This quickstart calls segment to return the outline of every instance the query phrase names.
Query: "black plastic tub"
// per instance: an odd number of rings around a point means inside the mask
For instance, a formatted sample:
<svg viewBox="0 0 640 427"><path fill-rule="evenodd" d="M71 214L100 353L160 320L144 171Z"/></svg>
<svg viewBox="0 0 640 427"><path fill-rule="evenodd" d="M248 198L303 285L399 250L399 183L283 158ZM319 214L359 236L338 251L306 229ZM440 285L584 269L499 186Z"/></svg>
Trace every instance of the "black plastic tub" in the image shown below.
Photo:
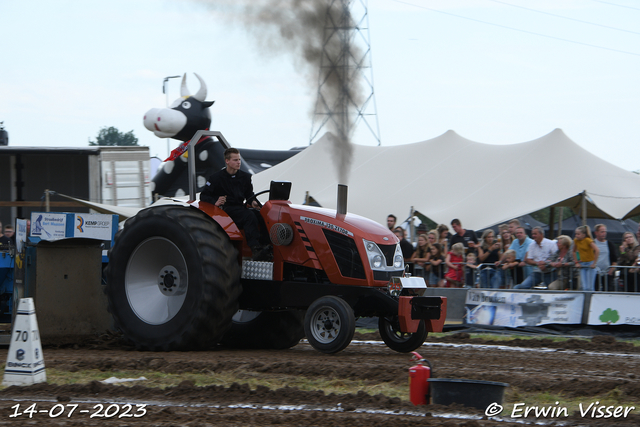
<svg viewBox="0 0 640 427"><path fill-rule="evenodd" d="M454 403L479 409L484 411L489 405L495 402L502 405L503 401L505 388L509 385L507 383L461 379L432 378L428 380L433 404L448 405Z"/></svg>

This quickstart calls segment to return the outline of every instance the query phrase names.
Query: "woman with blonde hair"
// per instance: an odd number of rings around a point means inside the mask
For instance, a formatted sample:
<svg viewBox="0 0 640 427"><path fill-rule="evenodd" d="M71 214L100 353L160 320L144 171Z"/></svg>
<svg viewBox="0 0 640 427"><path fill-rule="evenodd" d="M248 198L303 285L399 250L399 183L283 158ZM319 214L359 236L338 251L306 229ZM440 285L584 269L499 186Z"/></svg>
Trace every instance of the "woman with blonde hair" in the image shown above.
<svg viewBox="0 0 640 427"><path fill-rule="evenodd" d="M503 251L505 251L509 249L514 240L514 237L509 230L509 226L506 224L502 224L499 226L497 239L500 241Z"/></svg>
<svg viewBox="0 0 640 427"><path fill-rule="evenodd" d="M640 246L634 234L630 232L625 232L622 236L622 244L620 247L620 255L618 259L617 265L626 267L637 266L640 262ZM634 291L637 292L640 290L640 284L638 280L640 277L637 273L637 269L623 268L621 269L621 276L625 285L625 291L630 292Z"/></svg>
<svg viewBox="0 0 640 427"><path fill-rule="evenodd" d="M575 229L574 248L573 252L577 267L580 268L580 277L581 289L584 291L594 291L595 278L596 274L596 264L599 254L599 249L593 240L589 226L581 226Z"/></svg>
<svg viewBox="0 0 640 427"><path fill-rule="evenodd" d="M427 234L427 236L428 242L430 246L436 243L439 243L440 237L439 239L439 234L437 230L438 229L431 229Z"/></svg>
<svg viewBox="0 0 640 427"><path fill-rule="evenodd" d="M438 243L440 243L442 247L442 252L444 253L448 253L449 230L448 226L444 224L439 224L436 230L438 234Z"/></svg>
<svg viewBox="0 0 640 427"><path fill-rule="evenodd" d="M622 244L620 247L620 255L627 254L627 255L624 259L628 258L628 254L632 253L633 251L639 244L636 238L633 233L629 232L624 232L622 236ZM627 263L626 265L631 265Z"/></svg>
<svg viewBox="0 0 640 427"><path fill-rule="evenodd" d="M422 276L426 281L428 277L428 265L424 264L429 261L430 252L429 247L430 249L429 241L426 234L419 234L418 239L417 246L410 260L412 262L417 266L422 268Z"/></svg>
<svg viewBox="0 0 640 427"><path fill-rule="evenodd" d="M575 264L571 252L572 241L570 237L565 235L562 235L557 238L558 251L549 259L549 265L554 268L555 268L558 274L557 279L548 285L548 290L566 290L575 288L576 279L573 268Z"/></svg>

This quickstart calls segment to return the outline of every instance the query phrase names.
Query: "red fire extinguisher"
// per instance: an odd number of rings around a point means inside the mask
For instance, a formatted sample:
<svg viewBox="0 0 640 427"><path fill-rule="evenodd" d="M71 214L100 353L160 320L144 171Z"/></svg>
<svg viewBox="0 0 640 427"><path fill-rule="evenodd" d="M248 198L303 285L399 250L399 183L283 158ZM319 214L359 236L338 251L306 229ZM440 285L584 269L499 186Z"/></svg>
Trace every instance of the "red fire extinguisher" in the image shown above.
<svg viewBox="0 0 640 427"><path fill-rule="evenodd" d="M410 385L410 401L415 405L425 405L430 403L430 396L428 379L431 377L431 363L416 352L412 352L413 356L411 360L413 361L417 361L417 365L413 366L409 369ZM423 361L429 366L423 366Z"/></svg>

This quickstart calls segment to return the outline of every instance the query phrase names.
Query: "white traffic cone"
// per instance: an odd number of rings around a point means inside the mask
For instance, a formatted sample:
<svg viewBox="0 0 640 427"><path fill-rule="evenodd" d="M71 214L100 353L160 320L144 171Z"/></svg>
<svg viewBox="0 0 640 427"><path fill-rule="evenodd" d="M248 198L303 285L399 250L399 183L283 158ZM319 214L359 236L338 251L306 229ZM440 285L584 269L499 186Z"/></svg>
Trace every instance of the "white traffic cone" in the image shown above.
<svg viewBox="0 0 640 427"><path fill-rule="evenodd" d="M46 382L46 375L42 349L36 316L34 303L32 298L20 298L13 327L4 375L3 385L28 385L42 382Z"/></svg>

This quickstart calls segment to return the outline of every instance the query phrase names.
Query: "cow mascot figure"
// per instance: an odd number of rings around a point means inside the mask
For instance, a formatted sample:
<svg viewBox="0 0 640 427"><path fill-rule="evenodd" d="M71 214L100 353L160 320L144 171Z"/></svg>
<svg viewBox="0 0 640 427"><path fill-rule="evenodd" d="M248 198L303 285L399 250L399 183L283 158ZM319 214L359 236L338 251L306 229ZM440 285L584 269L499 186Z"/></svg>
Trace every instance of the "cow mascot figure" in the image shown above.
<svg viewBox="0 0 640 427"><path fill-rule="evenodd" d="M209 108L215 101L205 101L207 94L207 87L201 77L194 73L200 83L200 88L195 95L190 95L186 83L186 74L184 74L181 85L180 97L173 102L169 108L153 108L144 115L144 126L160 138L170 138L183 141L162 164L152 182L151 186L153 196L178 197L188 193L187 149L190 140L198 130L209 130L211 122L211 115ZM197 192L201 191L210 175L225 166L223 154L226 147L220 142L210 137L202 137L195 146L196 164L196 179ZM244 172L252 173L243 161L241 168Z"/></svg>

